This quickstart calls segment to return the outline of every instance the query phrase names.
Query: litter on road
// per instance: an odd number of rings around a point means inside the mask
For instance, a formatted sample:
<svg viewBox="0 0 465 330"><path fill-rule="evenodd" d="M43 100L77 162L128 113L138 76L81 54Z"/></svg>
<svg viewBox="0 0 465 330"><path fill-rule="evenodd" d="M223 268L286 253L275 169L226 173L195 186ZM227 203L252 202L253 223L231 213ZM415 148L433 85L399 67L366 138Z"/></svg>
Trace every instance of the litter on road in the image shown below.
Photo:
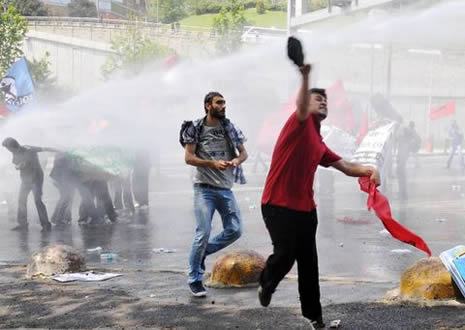
<svg viewBox="0 0 465 330"><path fill-rule="evenodd" d="M53 276L51 278L59 282L85 281L102 281L117 277L122 276L122 274L112 273L99 273L91 271L88 272L70 273L61 274Z"/></svg>

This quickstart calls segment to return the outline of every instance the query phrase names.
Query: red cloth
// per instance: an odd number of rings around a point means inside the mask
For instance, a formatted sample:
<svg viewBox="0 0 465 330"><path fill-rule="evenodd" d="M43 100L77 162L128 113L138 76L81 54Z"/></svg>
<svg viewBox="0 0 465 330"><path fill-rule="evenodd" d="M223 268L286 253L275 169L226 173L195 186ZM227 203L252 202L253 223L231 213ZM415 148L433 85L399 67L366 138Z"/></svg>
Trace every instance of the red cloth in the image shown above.
<svg viewBox="0 0 465 330"><path fill-rule="evenodd" d="M450 100L444 105L440 107L436 107L431 109L430 114L430 119L433 120L448 116L455 114L455 102L454 100Z"/></svg>
<svg viewBox="0 0 465 330"><path fill-rule="evenodd" d="M0 116L4 116L5 117L10 115L11 113L10 109L9 111L8 109L4 104L0 103Z"/></svg>
<svg viewBox="0 0 465 330"><path fill-rule="evenodd" d="M312 211L316 206L313 197L313 184L315 172L318 165L328 166L332 163L341 159L341 158L329 149L322 140L320 133L320 124L316 117L310 116L305 122L299 122L297 118L296 112L293 112L282 129L275 147L273 153L270 169L265 184L264 191L262 197L262 204L270 204L284 207L299 211Z"/></svg>
<svg viewBox="0 0 465 330"><path fill-rule="evenodd" d="M384 226L394 238L411 245L425 252L431 257L431 251L421 237L412 232L392 218L389 202L386 197L379 192L374 183L372 183L368 177L361 177L359 180L361 190L369 194L367 201L367 206L369 210L373 208L378 218L382 221Z"/></svg>

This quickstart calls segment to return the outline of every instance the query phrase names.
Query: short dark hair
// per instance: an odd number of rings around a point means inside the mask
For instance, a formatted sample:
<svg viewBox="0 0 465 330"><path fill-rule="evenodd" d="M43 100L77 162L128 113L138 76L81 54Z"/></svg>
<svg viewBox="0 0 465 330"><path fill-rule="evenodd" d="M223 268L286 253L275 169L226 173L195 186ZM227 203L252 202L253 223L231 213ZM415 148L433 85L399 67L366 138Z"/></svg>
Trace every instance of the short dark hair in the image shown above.
<svg viewBox="0 0 465 330"><path fill-rule="evenodd" d="M211 104L214 97L223 97L223 95L218 92L214 91L210 91L212 92L207 93L204 98L204 108L206 113L207 113L206 104Z"/></svg>
<svg viewBox="0 0 465 330"><path fill-rule="evenodd" d="M19 148L20 144L19 145L18 141L11 137L7 137L9 138L4 139L3 143L2 141L2 146L6 147L8 149L15 149Z"/></svg>
<svg viewBox="0 0 465 330"><path fill-rule="evenodd" d="M326 98L327 100L327 97L326 90L321 88L312 88L308 90L308 95L310 96L312 94L318 94Z"/></svg>

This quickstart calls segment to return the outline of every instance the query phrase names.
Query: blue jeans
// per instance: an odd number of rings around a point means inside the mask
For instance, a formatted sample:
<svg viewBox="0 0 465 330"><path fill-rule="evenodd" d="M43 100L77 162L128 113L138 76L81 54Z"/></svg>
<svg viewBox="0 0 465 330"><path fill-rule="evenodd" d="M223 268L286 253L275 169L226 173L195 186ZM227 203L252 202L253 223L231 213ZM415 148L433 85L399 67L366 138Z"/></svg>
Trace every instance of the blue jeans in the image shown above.
<svg viewBox="0 0 465 330"><path fill-rule="evenodd" d="M230 189L219 189L200 187L194 184L194 210L196 221L196 230L189 259L190 270L189 268L188 284L198 281L202 281L204 271L201 266L203 258L222 249L235 241L241 236L242 226L241 214L239 208L232 192ZM221 216L223 227L223 231L210 239L211 226L213 215L216 209Z"/></svg>

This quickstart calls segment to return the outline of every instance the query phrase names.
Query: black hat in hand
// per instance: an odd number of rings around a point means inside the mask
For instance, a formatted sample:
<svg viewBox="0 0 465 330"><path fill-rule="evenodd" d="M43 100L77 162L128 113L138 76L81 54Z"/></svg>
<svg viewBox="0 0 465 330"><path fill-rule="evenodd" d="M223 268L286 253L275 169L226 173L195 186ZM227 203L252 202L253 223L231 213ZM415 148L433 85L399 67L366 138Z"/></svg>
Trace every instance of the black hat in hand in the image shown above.
<svg viewBox="0 0 465 330"><path fill-rule="evenodd" d="M300 67L304 65L304 56L301 43L298 39L291 36L291 37L288 38L287 48L288 54L289 59L293 61L298 67Z"/></svg>

